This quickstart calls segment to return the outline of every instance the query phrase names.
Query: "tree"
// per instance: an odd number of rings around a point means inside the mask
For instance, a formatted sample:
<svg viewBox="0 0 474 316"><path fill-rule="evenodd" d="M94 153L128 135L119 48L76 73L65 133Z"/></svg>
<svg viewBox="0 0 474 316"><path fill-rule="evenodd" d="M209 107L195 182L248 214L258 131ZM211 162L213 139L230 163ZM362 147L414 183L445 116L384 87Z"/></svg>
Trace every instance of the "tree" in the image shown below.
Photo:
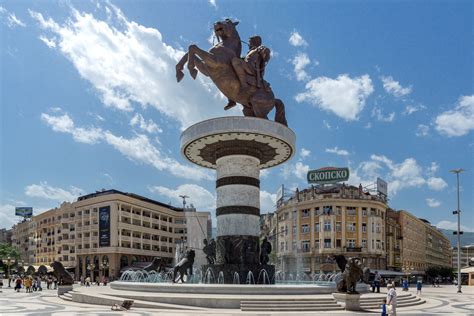
<svg viewBox="0 0 474 316"><path fill-rule="evenodd" d="M3 259L7 259L9 256L13 262L17 260L20 259L20 254L18 250L10 245L5 243L0 243L0 260Z"/></svg>

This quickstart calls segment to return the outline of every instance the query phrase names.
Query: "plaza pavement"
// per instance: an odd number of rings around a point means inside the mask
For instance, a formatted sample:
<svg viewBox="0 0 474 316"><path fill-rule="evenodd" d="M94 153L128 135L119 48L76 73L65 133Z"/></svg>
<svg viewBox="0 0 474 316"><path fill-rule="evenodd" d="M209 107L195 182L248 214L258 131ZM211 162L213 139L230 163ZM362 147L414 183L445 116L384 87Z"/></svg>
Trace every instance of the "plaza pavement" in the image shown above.
<svg viewBox="0 0 474 316"><path fill-rule="evenodd" d="M127 312L112 312L109 307L88 305L61 300L56 294L56 290L43 290L42 292L26 293L24 289L19 293L14 292L13 288L3 287L0 294L0 315L29 315L33 316L52 315L130 315L159 315L180 316L184 315L203 316L223 315L221 316L242 315L268 316L273 315L315 315L319 314L330 315L360 315L369 314L376 315L381 313L375 310L358 313L341 311L321 312L299 312L295 313L283 312L244 312L233 310L184 311L158 310L134 308ZM457 294L455 285L443 285L438 288L434 288L427 286L423 288L422 298L426 300L426 304L398 309L398 315L474 315L474 287L463 286L463 294ZM97 291L97 286L90 287L91 292ZM412 294L416 293L415 288L409 288ZM403 293L400 288L396 292Z"/></svg>

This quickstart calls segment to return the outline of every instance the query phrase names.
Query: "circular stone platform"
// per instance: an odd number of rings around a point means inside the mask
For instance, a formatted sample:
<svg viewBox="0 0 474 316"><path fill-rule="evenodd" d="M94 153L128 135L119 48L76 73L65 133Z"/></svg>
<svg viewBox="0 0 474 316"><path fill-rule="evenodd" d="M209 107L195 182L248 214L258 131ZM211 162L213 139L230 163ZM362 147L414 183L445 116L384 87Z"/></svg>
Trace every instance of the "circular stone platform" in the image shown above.
<svg viewBox="0 0 474 316"><path fill-rule="evenodd" d="M269 120L251 117L242 117L223 117L206 120L191 126L182 133L181 138L181 150L184 157L193 163L201 166L213 169L217 168L216 160L220 157L236 153L242 154L242 148L245 148L247 154L259 159L259 169L264 169L278 165L288 160L294 155L296 137L293 131L284 125Z"/></svg>

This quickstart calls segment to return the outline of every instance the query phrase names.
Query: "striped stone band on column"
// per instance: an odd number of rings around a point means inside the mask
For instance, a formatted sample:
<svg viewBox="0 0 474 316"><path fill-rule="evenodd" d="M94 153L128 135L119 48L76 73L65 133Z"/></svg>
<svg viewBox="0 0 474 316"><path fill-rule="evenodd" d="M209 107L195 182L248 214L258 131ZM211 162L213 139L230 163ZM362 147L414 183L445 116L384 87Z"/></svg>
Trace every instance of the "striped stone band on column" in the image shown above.
<svg viewBox="0 0 474 316"><path fill-rule="evenodd" d="M220 207L216 209L216 216L218 216L230 214L239 214L252 215L259 216L260 212L259 208L248 206L242 206L235 205L231 206L228 206Z"/></svg>
<svg viewBox="0 0 474 316"><path fill-rule="evenodd" d="M236 184L247 185L256 186L254 187L260 188L260 180L252 177L244 176L232 176L228 177L224 177L216 180L216 188L227 185L232 185Z"/></svg>

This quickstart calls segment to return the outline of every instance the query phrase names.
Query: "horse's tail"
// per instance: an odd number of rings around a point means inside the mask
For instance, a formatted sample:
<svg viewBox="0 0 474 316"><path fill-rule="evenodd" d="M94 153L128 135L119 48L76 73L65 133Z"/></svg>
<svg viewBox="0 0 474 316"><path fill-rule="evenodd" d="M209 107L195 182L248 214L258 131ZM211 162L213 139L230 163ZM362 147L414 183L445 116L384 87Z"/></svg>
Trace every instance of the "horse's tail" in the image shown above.
<svg viewBox="0 0 474 316"><path fill-rule="evenodd" d="M275 122L281 123L282 124L288 127L285 113L285 106L283 102L279 99L275 99L275 106L276 110L275 115Z"/></svg>

